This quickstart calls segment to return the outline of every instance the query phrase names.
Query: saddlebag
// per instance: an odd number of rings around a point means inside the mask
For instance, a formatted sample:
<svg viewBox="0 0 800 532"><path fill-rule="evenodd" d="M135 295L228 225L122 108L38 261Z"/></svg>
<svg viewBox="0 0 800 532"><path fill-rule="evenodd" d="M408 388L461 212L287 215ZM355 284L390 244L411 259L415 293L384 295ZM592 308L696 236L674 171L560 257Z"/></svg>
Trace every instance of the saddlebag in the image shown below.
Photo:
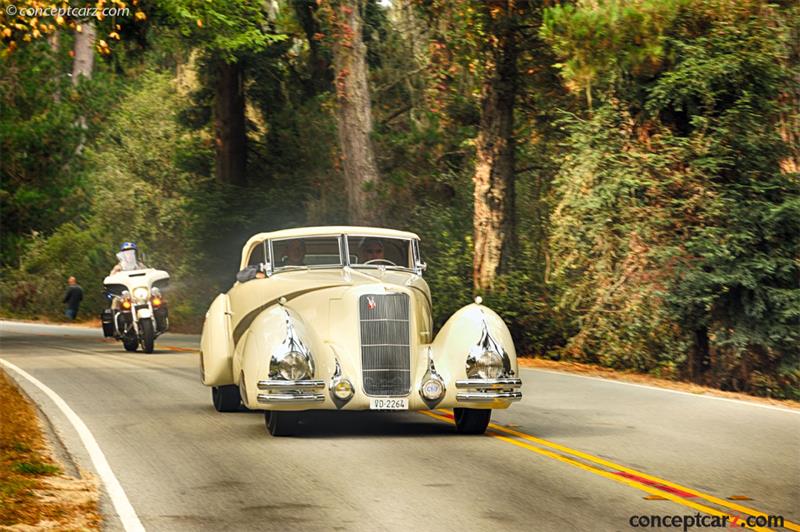
<svg viewBox="0 0 800 532"><path fill-rule="evenodd" d="M168 311L166 305L162 306L162 307L154 309L154 315L156 322L156 328L159 333L163 333L167 330L169 326L168 317Z"/></svg>
<svg viewBox="0 0 800 532"><path fill-rule="evenodd" d="M113 337L114 333L113 312L111 309L104 309L100 316L101 319L104 337Z"/></svg>

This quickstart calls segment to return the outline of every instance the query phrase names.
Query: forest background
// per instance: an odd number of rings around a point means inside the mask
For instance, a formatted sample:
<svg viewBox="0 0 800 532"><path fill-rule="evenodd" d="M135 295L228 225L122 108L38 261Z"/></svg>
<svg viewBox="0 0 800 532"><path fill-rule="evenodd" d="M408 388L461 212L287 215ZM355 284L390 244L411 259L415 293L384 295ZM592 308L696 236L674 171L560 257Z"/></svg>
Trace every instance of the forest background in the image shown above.
<svg viewBox="0 0 800 532"><path fill-rule="evenodd" d="M218 2L199 0L59 2L0 0L0 272L0 310L5 316L61 318L66 276L75 275L87 293L80 314L94 318L106 304L101 287L121 241L135 240L151 265L171 272L170 317L175 328L198 330L210 300L233 283L242 244L255 232L312 224L368 224L415 231L421 236L437 326L478 293L509 322L520 353L593 363L767 396L800 399L800 6L794 1L720 0L580 0L572 2L521 0L237 0ZM99 8L91 15L64 8Z"/></svg>

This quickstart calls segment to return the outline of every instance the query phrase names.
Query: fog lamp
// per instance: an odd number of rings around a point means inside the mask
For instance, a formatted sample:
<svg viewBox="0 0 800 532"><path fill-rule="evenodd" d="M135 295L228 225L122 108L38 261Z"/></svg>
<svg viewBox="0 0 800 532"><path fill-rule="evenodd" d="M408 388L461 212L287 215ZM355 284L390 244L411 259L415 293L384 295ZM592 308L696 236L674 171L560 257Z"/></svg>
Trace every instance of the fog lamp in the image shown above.
<svg viewBox="0 0 800 532"><path fill-rule="evenodd" d="M434 401L438 399L443 395L444 391L444 387L441 381L437 379L427 379L422 385L421 392L424 398L430 401Z"/></svg>
<svg viewBox="0 0 800 532"><path fill-rule="evenodd" d="M336 397L337 398L343 401L345 401L351 398L354 392L353 387L349 380L345 379L337 381L333 388L333 392Z"/></svg>

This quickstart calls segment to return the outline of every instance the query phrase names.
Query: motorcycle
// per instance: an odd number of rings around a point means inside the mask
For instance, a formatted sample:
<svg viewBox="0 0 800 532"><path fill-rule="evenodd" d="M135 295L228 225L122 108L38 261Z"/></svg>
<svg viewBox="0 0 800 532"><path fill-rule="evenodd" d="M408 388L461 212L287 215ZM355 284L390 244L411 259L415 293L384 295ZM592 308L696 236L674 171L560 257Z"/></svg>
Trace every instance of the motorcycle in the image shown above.
<svg viewBox="0 0 800 532"><path fill-rule="evenodd" d="M101 318L104 336L111 337L121 341L127 351L136 351L141 344L142 351L149 354L153 352L155 339L166 331L169 326L167 305L161 292L169 280L169 274L165 271L147 268L129 271L121 271L106 277L103 282L106 296L112 300L111 308L104 310Z"/></svg>

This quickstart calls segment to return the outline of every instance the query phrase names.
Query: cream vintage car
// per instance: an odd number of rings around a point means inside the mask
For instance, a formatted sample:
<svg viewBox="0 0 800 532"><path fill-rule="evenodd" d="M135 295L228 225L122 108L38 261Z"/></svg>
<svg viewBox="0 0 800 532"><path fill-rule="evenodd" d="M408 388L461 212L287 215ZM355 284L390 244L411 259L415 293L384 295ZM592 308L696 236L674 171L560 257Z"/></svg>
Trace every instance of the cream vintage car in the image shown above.
<svg viewBox="0 0 800 532"><path fill-rule="evenodd" d="M308 227L256 234L244 246L237 281L228 292L217 296L207 312L201 342L202 383L212 388L213 403L218 412L236 411L243 405L250 410L264 410L268 432L274 436L294 434L303 410L422 410L452 407L458 433L483 434L489 422L492 409L501 409L522 398L514 341L499 315L481 304L480 298L458 310L434 337L430 290L423 276L426 266L420 257L419 238L414 233L370 227Z"/></svg>

